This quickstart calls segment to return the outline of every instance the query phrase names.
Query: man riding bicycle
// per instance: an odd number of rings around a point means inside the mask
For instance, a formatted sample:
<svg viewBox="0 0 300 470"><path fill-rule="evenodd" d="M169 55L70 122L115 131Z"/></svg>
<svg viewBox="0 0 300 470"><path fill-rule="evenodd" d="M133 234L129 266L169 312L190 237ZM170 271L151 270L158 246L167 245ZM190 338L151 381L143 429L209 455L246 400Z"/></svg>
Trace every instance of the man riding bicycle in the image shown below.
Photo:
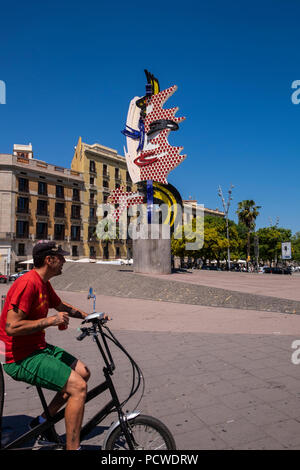
<svg viewBox="0 0 300 470"><path fill-rule="evenodd" d="M87 382L90 376L90 372L84 363L62 349L46 343L45 338L45 329L54 326L65 329L69 322L69 317L86 318L86 313L61 300L54 291L49 281L53 277L62 274L62 268L65 261L64 256L70 254L56 245L55 241L40 241L33 247L33 254L34 268L17 279L8 291L0 320L0 339L5 345L5 363L3 367L6 373L16 380L25 382L58 392L49 405L49 412L52 417L65 403L66 450L76 450L80 448L80 433L84 410L87 388ZM43 422L46 418L44 413L30 423L31 428ZM54 308L58 313L48 317L48 308ZM52 439L46 432L42 437L47 441Z"/></svg>

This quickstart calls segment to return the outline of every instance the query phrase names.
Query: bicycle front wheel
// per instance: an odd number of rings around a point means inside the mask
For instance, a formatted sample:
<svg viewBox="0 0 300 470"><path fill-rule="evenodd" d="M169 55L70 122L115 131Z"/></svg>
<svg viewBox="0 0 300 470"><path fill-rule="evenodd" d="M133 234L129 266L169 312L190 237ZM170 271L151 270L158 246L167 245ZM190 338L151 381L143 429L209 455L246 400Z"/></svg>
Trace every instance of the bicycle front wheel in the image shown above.
<svg viewBox="0 0 300 470"><path fill-rule="evenodd" d="M176 445L173 436L167 427L159 420L150 416L140 415L127 422L127 424L131 435L133 439L134 450L176 450ZM120 425L112 432L112 433L109 437L106 444L105 450L129 450L128 443Z"/></svg>

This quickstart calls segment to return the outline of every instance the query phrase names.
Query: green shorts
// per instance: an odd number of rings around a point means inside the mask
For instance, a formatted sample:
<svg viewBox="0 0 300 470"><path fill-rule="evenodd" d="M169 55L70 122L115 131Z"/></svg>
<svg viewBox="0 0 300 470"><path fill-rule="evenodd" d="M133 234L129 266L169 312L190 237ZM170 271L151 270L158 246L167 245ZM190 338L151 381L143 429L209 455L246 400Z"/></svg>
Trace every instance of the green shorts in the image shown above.
<svg viewBox="0 0 300 470"><path fill-rule="evenodd" d="M53 345L47 344L46 348L34 352L26 358L16 362L4 364L3 367L6 373L11 376L14 380L21 381L37 386L56 391L61 391L67 382L72 370L71 365L76 363L77 359L73 356L62 349Z"/></svg>

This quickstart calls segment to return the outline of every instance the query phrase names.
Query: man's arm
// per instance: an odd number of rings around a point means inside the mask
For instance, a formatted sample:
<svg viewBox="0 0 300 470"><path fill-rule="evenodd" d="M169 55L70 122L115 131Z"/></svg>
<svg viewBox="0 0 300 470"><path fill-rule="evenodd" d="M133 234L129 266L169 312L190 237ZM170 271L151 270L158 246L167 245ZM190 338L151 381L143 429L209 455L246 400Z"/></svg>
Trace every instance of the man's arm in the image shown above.
<svg viewBox="0 0 300 470"><path fill-rule="evenodd" d="M5 328L7 335L12 336L20 336L32 334L43 330L48 327L53 326L57 326L61 324L68 324L68 317L67 313L63 312L59 313L55 315L40 319L34 320L30 320L26 319L26 313L16 307L15 307L7 312L7 318Z"/></svg>
<svg viewBox="0 0 300 470"><path fill-rule="evenodd" d="M66 312L68 313L70 317L84 319L88 314L77 308L65 302L61 302L55 309L59 312Z"/></svg>

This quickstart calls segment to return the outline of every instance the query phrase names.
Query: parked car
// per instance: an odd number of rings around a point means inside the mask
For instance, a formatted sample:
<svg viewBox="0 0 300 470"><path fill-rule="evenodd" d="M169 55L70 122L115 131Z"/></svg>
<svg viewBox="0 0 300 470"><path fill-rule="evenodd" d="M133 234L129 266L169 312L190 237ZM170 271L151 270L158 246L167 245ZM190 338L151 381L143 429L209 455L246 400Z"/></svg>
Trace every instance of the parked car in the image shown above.
<svg viewBox="0 0 300 470"><path fill-rule="evenodd" d="M292 272L291 267L287 266L289 267L265 267L264 270L265 273L280 274L290 274L291 276Z"/></svg>
<svg viewBox="0 0 300 470"><path fill-rule="evenodd" d="M268 272L266 270L270 269L269 266L260 266L258 269L258 273L264 273Z"/></svg>
<svg viewBox="0 0 300 470"><path fill-rule="evenodd" d="M28 270L22 270L22 271L10 275L9 280L14 281L21 276L26 273L30 271Z"/></svg>
<svg viewBox="0 0 300 470"><path fill-rule="evenodd" d="M8 277L5 275L0 274L0 283L7 283L8 281Z"/></svg>

